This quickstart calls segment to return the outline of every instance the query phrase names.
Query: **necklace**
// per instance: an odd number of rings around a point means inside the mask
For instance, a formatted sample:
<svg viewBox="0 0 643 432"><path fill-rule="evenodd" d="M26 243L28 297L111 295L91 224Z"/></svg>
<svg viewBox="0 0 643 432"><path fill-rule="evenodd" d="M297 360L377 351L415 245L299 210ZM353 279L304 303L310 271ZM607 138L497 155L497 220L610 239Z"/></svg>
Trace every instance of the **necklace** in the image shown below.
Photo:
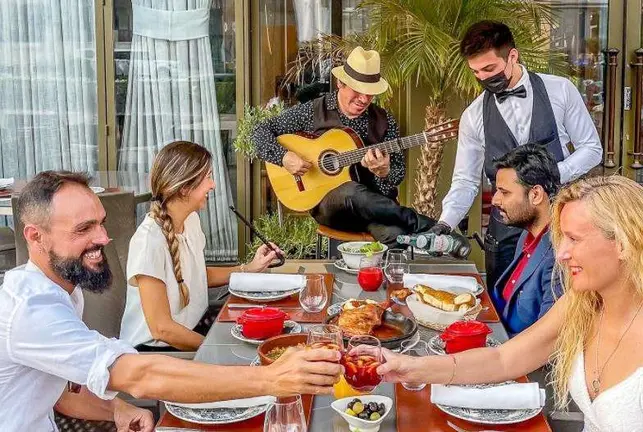
<svg viewBox="0 0 643 432"><path fill-rule="evenodd" d="M608 363L617 350L622 340L633 324L640 311L643 306L643 300L639 305L636 312L624 332L623 332L616 345L601 368L599 368L599 352L601 332L601 326L604 313L604 305L601 312L597 334L596 357L596 367L594 373L594 378L591 384L594 395L595 398L600 391L602 374Z"/></svg>

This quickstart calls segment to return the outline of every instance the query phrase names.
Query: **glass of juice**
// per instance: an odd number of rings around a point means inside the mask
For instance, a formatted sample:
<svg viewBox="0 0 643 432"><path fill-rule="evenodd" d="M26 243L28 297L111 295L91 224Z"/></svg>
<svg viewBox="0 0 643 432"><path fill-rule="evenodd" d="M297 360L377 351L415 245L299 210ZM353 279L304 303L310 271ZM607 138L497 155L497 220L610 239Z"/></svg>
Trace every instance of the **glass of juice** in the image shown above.
<svg viewBox="0 0 643 432"><path fill-rule="evenodd" d="M382 284L384 277L380 259L375 257L362 257L360 261L360 266L357 278L360 287L365 291L376 291Z"/></svg>
<svg viewBox="0 0 643 432"><path fill-rule="evenodd" d="M344 367L344 379L352 388L361 392L371 392L382 381L382 376L378 375L376 371L377 367L382 363L381 345L379 340L372 336L355 336L350 339L346 350L341 359L341 363Z"/></svg>

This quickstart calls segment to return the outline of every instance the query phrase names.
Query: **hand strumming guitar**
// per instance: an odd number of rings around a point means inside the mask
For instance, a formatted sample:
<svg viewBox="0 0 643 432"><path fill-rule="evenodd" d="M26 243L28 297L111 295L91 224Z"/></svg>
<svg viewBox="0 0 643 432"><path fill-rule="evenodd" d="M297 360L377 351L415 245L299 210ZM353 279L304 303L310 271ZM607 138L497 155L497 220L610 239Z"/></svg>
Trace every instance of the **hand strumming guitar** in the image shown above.
<svg viewBox="0 0 643 432"><path fill-rule="evenodd" d="M368 169L375 175L381 178L388 176L390 169L390 156L388 153L384 153L378 149L370 149L365 155L361 162L361 165Z"/></svg>
<svg viewBox="0 0 643 432"><path fill-rule="evenodd" d="M311 163L305 160L295 153L289 150L284 156L282 160L283 167L287 170L290 174L299 176L303 175L312 167Z"/></svg>

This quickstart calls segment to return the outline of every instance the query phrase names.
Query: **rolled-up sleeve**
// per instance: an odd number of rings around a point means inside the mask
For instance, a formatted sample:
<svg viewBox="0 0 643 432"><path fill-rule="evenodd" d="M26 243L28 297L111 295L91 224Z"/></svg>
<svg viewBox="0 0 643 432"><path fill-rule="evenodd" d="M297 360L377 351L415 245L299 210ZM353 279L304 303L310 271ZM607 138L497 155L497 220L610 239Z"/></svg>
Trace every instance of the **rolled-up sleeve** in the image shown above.
<svg viewBox="0 0 643 432"><path fill-rule="evenodd" d="M130 345L115 339L109 339L88 328L77 316L70 300L62 294L46 293L30 297L17 307L11 320L7 341L8 353L14 362L57 376L72 382L87 386L91 392L104 399L111 399L116 396L116 392L108 391L109 369L122 354L137 354Z"/></svg>

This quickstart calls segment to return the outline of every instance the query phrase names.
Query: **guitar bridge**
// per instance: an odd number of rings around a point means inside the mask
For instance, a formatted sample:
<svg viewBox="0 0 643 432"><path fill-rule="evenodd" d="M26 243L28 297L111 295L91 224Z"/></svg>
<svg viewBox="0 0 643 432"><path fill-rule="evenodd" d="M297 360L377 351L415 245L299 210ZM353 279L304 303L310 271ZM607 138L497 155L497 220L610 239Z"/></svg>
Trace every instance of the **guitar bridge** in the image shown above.
<svg viewBox="0 0 643 432"><path fill-rule="evenodd" d="M305 189L301 176L297 175L295 175L294 178L296 182L298 190L301 192L305 191Z"/></svg>

